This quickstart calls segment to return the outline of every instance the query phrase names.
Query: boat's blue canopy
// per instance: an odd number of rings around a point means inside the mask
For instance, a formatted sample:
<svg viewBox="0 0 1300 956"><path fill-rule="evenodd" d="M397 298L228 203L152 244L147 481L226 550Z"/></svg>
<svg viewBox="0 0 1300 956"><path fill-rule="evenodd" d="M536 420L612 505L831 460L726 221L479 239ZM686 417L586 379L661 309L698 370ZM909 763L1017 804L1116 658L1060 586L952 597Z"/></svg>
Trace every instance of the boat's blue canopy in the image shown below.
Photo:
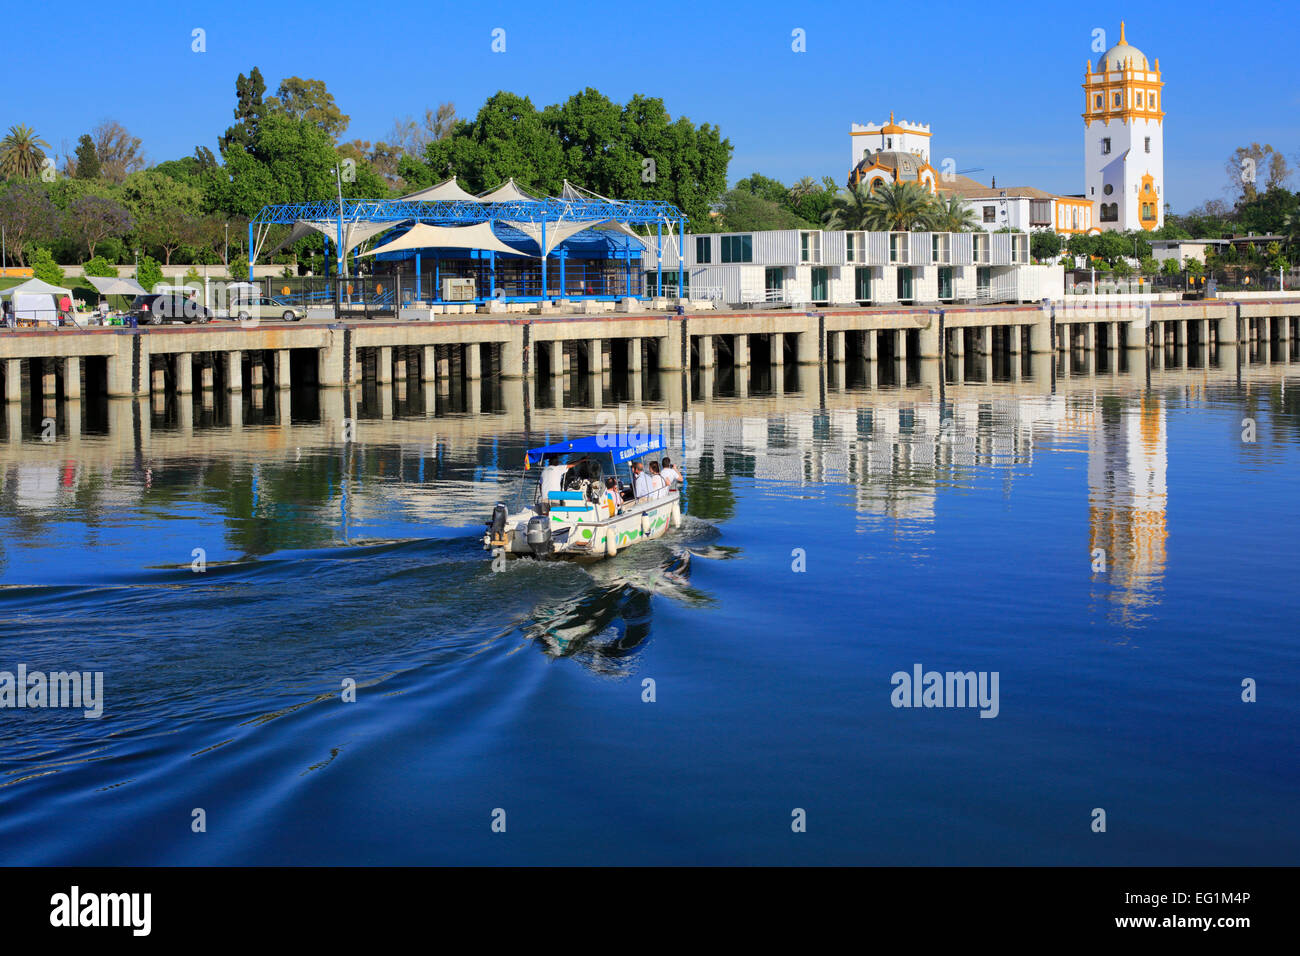
<svg viewBox="0 0 1300 956"><path fill-rule="evenodd" d="M634 433L618 433L576 438L545 446L528 450L527 457L530 463L541 464L546 456L574 453L611 453L617 463L662 450L666 447L662 434L650 436Z"/></svg>

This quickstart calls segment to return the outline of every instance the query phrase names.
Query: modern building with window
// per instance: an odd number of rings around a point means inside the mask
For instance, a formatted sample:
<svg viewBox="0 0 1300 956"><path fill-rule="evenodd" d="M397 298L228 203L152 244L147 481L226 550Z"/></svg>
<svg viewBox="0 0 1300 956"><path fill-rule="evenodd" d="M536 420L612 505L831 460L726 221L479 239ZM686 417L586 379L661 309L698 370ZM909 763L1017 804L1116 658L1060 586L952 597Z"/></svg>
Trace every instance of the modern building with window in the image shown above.
<svg viewBox="0 0 1300 956"><path fill-rule="evenodd" d="M959 302L1034 302L1063 295L1063 271L1057 266L1031 265L1028 234L778 230L743 233L688 235L685 241L684 294L695 299L710 298L731 306L772 305L841 306ZM676 277L678 266L675 244L663 252L662 273ZM655 274L660 264L652 250L642 257L647 275Z"/></svg>

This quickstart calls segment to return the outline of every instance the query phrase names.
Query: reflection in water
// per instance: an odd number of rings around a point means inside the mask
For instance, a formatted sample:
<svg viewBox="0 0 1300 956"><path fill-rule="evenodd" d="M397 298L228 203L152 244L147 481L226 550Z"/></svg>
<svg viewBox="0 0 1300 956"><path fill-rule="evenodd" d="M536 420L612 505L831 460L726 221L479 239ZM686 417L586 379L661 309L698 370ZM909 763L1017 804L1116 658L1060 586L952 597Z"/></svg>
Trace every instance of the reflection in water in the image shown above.
<svg viewBox="0 0 1300 956"><path fill-rule="evenodd" d="M809 828L810 853L829 862L1114 862L1115 846L1060 840L1059 820L1075 818L1079 777L1149 780L1154 800L1125 807L1144 839L1120 862L1225 862L1223 832L1204 826L1206 807L1220 808L1261 863L1296 857L1273 823L1294 804L1294 782L1271 769L1294 736L1295 706L1252 711L1250 732L1214 743L1243 708L1215 709L1224 678L1253 665L1223 633L1246 625L1281 683L1297 686L1290 623L1296 618L1293 473L1300 455L1300 403L1285 366L1251 366L1240 353L1199 367L1118 355L1091 362L967 355L961 363L876 363L542 379L203 394L184 399L60 402L52 442L39 435L45 403L8 406L0 452L0 623L12 663L105 672L106 712L98 722L47 709L0 721L0 837L15 863L482 862L481 808L507 804L550 829L538 840L492 841L500 862L683 862L795 862L770 813L810 787L832 805L873 807L861 823ZM685 525L666 537L589 566L523 561L495 574L478 540L493 505L521 486L523 449L594 431L623 401L658 421L687 477ZM899 715L878 691L896 668L912 662L1003 672L1007 705L998 721L967 720L968 714ZM185 840L190 807L220 806L225 840ZM642 707L638 678L672 678L673 700ZM1000 806L1025 829L1016 841L987 809ZM577 795L607 815L554 813ZM1239 441L1242 416L1259 421L1258 445ZM1106 551L1107 573L1089 576L1090 549ZM1167 534L1168 487L1177 499L1177 535ZM1252 487L1225 516L1224 488ZM805 573L792 573L793 548L808 549ZM356 681L356 702L340 702L341 681ZM404 813L374 814L376 799Z"/></svg>
<svg viewBox="0 0 1300 956"><path fill-rule="evenodd" d="M1143 395L1134 403L1105 402L1089 436L1089 550L1093 555L1100 548L1111 588L1111 599L1118 605L1116 622L1131 625L1144 618L1140 610L1154 604L1166 564L1167 518L1167 441L1165 411L1158 396Z"/></svg>
<svg viewBox="0 0 1300 956"><path fill-rule="evenodd" d="M653 596L665 597L696 608L712 607L713 599L689 585L692 551L684 549L668 538L625 551L615 559L584 566L593 579L590 587L574 597L537 606L523 630L550 658L571 658L594 672L608 677L627 677L635 672L640 649L651 633ZM696 538L707 526L698 521L687 522L682 537Z"/></svg>
<svg viewBox="0 0 1300 956"><path fill-rule="evenodd" d="M1286 401L1286 365L1241 367L1235 353L1209 367L1156 368L1099 352L1108 371L1084 375L1060 356L1021 356L1018 381L953 381L930 374L933 363L857 362L826 368L795 365L632 375L571 375L555 380L370 384L353 390L248 389L241 396L209 391L157 401L97 400L59 404L55 441L42 441L29 403L8 405L0 454L0 563L18 581L92 579L107 569L184 564L197 546L213 561L366 541L393 533L473 528L518 486L524 448L598 430L601 416L623 403L648 410L691 478L685 493L690 512L711 522L733 521L738 509L737 482L755 481L785 496L816 486L848 485L861 531L884 523L900 534L925 533L942 519L942 496L966 492L990 475L999 479L1005 496L1029 476L1042 449L1087 451L1090 546L1107 552L1110 593L1129 619L1156 597L1165 566L1166 406L1245 402L1252 416L1259 401ZM144 530L133 537L113 532L123 524Z"/></svg>

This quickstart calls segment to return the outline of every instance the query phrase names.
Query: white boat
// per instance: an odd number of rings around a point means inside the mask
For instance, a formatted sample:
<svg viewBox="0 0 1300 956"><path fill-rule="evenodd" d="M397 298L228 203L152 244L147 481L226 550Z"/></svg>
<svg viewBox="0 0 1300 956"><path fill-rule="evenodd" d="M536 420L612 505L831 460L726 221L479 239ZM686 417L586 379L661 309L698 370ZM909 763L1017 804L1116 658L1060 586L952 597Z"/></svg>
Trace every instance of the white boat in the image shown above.
<svg viewBox="0 0 1300 956"><path fill-rule="evenodd" d="M574 439L527 451L525 470L537 465L538 479L530 485L531 505L511 514L505 504L497 503L483 538L483 547L496 555L588 559L612 557L625 548L660 537L681 525L680 491L664 488L638 498L631 495L631 462L664 450L663 437L616 434ZM608 500L606 482L613 476L624 502L615 504Z"/></svg>

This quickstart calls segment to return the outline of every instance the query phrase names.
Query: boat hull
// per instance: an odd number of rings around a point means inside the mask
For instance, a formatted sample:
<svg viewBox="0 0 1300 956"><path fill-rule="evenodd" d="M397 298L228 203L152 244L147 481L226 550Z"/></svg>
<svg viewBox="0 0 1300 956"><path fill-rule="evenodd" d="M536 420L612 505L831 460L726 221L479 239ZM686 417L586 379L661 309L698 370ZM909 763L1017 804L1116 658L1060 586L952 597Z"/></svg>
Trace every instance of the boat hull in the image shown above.
<svg viewBox="0 0 1300 956"><path fill-rule="evenodd" d="M672 527L680 524L680 494L670 491L661 497L638 501L624 507L614 516L602 515L595 505L575 509L552 509L548 515L549 547L536 547L529 542L529 522L539 514L532 509L509 516L502 537L493 540L490 530L483 538L484 549L512 557L595 561L614 556L629 547L662 537Z"/></svg>

